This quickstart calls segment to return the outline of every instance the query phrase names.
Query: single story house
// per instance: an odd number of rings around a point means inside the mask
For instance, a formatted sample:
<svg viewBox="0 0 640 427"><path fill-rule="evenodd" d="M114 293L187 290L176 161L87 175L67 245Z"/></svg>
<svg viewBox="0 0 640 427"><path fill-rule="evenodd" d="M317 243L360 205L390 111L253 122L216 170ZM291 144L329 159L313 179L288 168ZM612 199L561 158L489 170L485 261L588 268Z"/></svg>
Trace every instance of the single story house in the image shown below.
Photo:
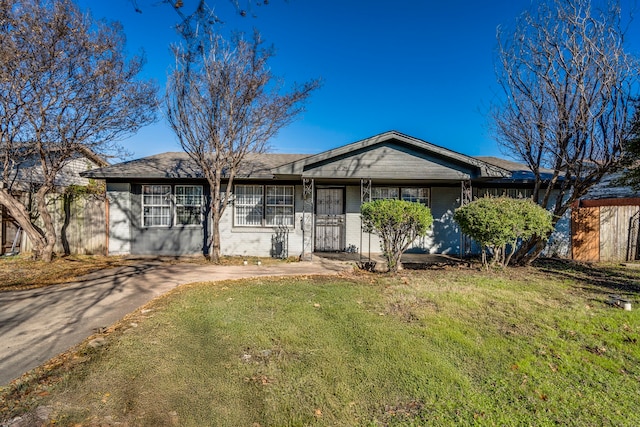
<svg viewBox="0 0 640 427"><path fill-rule="evenodd" d="M458 255L469 253L474 246L461 233L452 217L455 208L485 194L529 197L533 186L532 174L516 163L494 158L474 158L395 131L391 131L314 155L280 154L248 155L233 183L233 193L220 224L222 254L252 256L305 256L322 251L359 252L363 254L380 252L378 237L362 232L359 209L363 202L381 198L398 198L422 203L429 206L434 217L434 224L428 236L415 242L412 251ZM208 204L210 190L203 173L184 152L169 152L83 172L81 176L106 180L108 223L108 254L170 255L206 254L210 223Z"/></svg>

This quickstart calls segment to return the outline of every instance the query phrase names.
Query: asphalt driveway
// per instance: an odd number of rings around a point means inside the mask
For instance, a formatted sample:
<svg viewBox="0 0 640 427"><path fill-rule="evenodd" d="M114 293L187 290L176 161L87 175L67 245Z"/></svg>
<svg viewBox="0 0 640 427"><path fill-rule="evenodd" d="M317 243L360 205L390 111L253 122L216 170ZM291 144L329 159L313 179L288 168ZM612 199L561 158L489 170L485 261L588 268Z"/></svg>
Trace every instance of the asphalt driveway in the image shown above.
<svg viewBox="0 0 640 427"><path fill-rule="evenodd" d="M76 282L37 289L0 293L0 386L4 385L82 341L102 328L108 327L147 302L179 285L199 281L213 281L265 276L336 274L352 267L344 263L315 257L312 262L284 263L267 266L250 265L238 266L199 265L184 263L170 265L155 261L142 261L137 265L99 271L83 277Z"/></svg>

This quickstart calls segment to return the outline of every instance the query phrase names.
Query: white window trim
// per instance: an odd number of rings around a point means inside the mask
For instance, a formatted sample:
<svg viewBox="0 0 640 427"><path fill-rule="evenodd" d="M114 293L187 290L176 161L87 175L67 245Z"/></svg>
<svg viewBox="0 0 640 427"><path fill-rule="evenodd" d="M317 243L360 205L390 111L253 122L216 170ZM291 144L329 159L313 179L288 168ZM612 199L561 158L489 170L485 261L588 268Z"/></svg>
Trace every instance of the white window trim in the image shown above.
<svg viewBox="0 0 640 427"><path fill-rule="evenodd" d="M427 194L427 199L428 203L424 206L431 207L431 187L411 186L391 186L379 185L374 187L373 185L372 190L376 188L389 188L397 190L397 196L395 199L399 200L403 200L402 197L402 189L422 189L426 190ZM382 200L385 198L374 198L372 195L371 200Z"/></svg>
<svg viewBox="0 0 640 427"><path fill-rule="evenodd" d="M266 227L281 227L294 228L295 224L295 186L291 185L265 185L264 192L265 196L264 197L263 221ZM287 225L279 224L267 224L267 211L269 207L276 208L291 208L291 224L285 224ZM291 189L291 194L292 204L268 204L268 188L273 187L287 189Z"/></svg>
<svg viewBox="0 0 640 427"><path fill-rule="evenodd" d="M291 221L291 225L285 225L283 226L289 229L295 229L295 185L258 184L234 184L234 194L233 201L234 199L233 214L233 226L244 229L256 228L266 228L271 229L275 227L279 227L282 226L277 224L271 225L267 225L267 207L273 206L276 207L292 207ZM262 215L260 225L254 224L239 224L237 220L237 206L254 206L256 205L242 204L238 204L237 189L239 186L246 187L262 187ZM292 189L293 204L289 205L267 204L267 187L287 187Z"/></svg>
<svg viewBox="0 0 640 427"><path fill-rule="evenodd" d="M173 225L175 227L202 227L203 223L203 213L204 189L202 185L188 184L174 184L173 187L173 208L174 206ZM187 205L177 203L178 198L177 189L179 187L183 187L200 188L200 196L199 205ZM178 206L198 206L200 211L199 214L199 222L196 224L184 224L178 223Z"/></svg>
<svg viewBox="0 0 640 427"><path fill-rule="evenodd" d="M142 228L170 228L171 226L172 217L171 213L173 205L173 202L171 197L172 193L172 186L169 184L142 184L141 189L141 222ZM145 187L154 187L152 186L169 187L168 197L168 201L169 213L168 217L169 221L169 224L149 225L145 225L145 207L165 207L168 206L164 204L160 205L154 204L145 205ZM162 196L167 197L167 193L163 193Z"/></svg>
<svg viewBox="0 0 640 427"><path fill-rule="evenodd" d="M168 184L146 183L141 185L141 210L140 214L141 220L141 227L144 228L202 228L204 219L203 217L204 199L204 186L195 184ZM169 224L165 225L145 225L145 215L144 211L145 207L164 207L168 205L146 205L144 202L144 197L145 195L144 188L154 186L169 187L168 199L169 215ZM177 206L193 206L191 205L178 205L176 202L176 187L201 187L200 202L200 222L197 224L178 224L177 219Z"/></svg>

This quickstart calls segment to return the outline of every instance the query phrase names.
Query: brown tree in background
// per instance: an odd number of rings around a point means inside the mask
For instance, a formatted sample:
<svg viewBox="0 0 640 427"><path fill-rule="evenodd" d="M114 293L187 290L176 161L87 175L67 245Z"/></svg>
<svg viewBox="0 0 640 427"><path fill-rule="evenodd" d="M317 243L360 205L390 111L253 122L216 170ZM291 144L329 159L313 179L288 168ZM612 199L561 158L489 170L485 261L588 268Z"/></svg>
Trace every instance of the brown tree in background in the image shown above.
<svg viewBox="0 0 640 427"><path fill-rule="evenodd" d="M116 142L155 120L157 103L156 88L151 82L136 79L143 62L141 57L125 58L123 29L116 23L93 22L89 15L82 13L71 0L0 0L0 166L2 170L0 201L27 234L33 246L35 258L51 261L57 234L47 204L48 196L56 187L56 180L65 164L75 157L112 154L118 148ZM36 168L38 177L32 207L26 206L14 190L21 168Z"/></svg>
<svg viewBox="0 0 640 427"><path fill-rule="evenodd" d="M498 82L503 91L503 101L492 109L495 135L500 144L516 159L528 165L535 177L534 200L552 211L554 226L574 202L582 196L606 174L618 166L632 111L633 90L637 90L638 74L637 61L626 53L623 45L625 30L619 3L608 2L605 9L593 9L589 0L548 0L542 2L535 11L524 13L519 19L514 30L510 33L499 29L497 66ZM534 236L514 256L514 262L528 263L540 255L547 239ZM552 173L544 174L542 168L552 169Z"/></svg>
<svg viewBox="0 0 640 427"><path fill-rule="evenodd" d="M211 234L209 238L210 255L213 262L218 262L221 254L219 226L221 217L232 196L233 182L241 163L249 153L262 153L267 150L269 140L282 128L292 122L303 109L305 102L320 83L316 79L294 87L291 91L283 93L283 84L269 71L268 62L274 51L263 47L261 37L256 31L250 41L239 35L230 42L217 35L211 35L206 39L200 39L200 52L178 47L174 49L176 66L167 79L166 106L168 120L184 150L202 170L210 186L211 192L210 208L212 221ZM227 184L225 189L222 184L223 178Z"/></svg>

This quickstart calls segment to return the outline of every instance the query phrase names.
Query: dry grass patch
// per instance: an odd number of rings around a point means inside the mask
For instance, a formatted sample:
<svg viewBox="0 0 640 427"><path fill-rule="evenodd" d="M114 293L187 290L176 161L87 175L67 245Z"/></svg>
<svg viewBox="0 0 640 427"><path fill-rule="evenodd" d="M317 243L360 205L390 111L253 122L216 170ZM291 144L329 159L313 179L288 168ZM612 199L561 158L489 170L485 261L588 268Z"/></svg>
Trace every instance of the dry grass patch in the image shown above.
<svg viewBox="0 0 640 427"><path fill-rule="evenodd" d="M71 282L83 275L103 269L112 268L134 264L136 261L127 259L122 257L86 256L81 255L55 258L52 262L35 261L25 255L10 257L0 257L0 291L19 290L38 288L56 284Z"/></svg>

